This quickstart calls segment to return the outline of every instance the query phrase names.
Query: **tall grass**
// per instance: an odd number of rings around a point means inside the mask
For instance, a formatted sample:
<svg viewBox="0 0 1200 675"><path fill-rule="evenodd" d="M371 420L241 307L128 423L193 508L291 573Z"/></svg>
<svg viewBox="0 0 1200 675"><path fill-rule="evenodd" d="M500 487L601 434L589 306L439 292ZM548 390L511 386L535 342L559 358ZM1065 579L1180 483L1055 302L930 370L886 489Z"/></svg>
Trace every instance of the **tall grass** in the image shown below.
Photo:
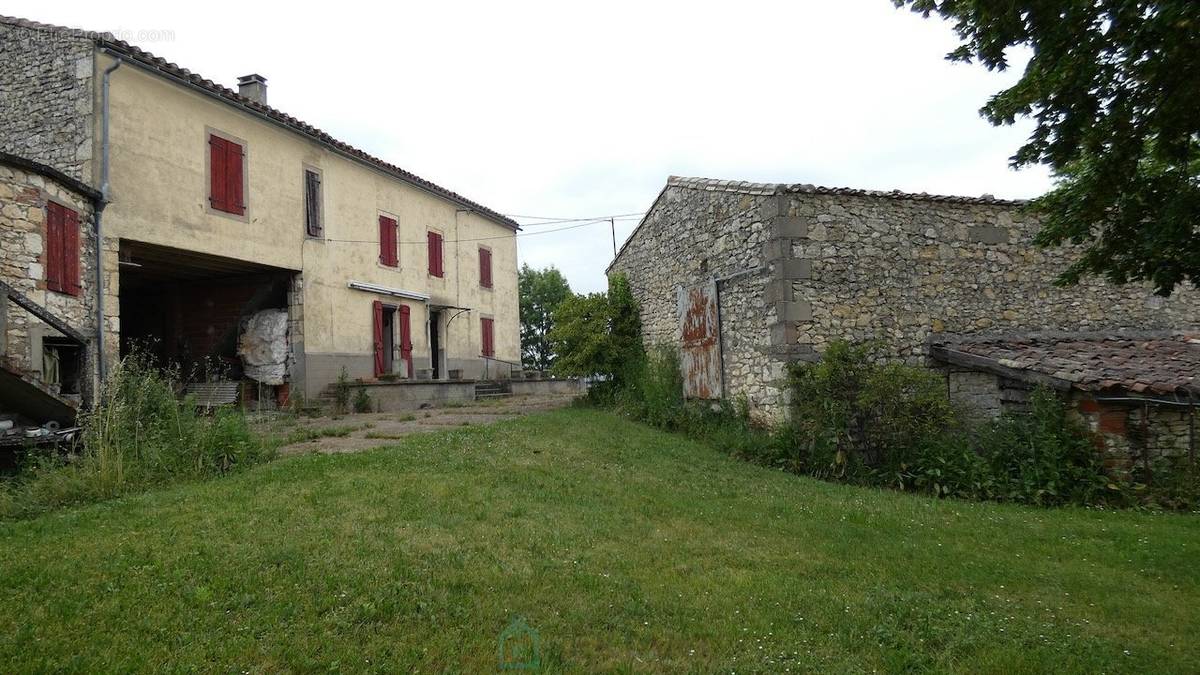
<svg viewBox="0 0 1200 675"><path fill-rule="evenodd" d="M241 409L219 409L209 414L195 405L192 397L178 398L179 382L178 372L158 370L145 355L136 353L123 359L104 386L93 409L82 416L82 446L72 455L31 455L20 473L0 488L0 517L23 517L65 506L96 501L174 481L216 476L269 459L274 451L251 431Z"/></svg>

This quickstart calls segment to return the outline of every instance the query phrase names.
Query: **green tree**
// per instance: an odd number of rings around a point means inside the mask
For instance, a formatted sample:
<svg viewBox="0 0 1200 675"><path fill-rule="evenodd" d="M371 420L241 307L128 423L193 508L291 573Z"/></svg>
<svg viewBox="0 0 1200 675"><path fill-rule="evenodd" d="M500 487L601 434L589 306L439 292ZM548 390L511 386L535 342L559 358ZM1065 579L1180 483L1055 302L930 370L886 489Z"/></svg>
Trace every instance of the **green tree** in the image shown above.
<svg viewBox="0 0 1200 675"><path fill-rule="evenodd" d="M553 370L560 375L606 378L614 387L620 386L641 363L644 355L641 339L641 329L638 305L624 276L617 274L610 277L608 292L572 296L561 304L555 314L550 338L557 357Z"/></svg>
<svg viewBox="0 0 1200 675"><path fill-rule="evenodd" d="M927 17L933 12L952 22L963 43L946 58L967 63L977 60L991 71L1007 69L1009 47L1026 46L1033 54L1018 83L994 95L980 111L994 125L1010 125L1019 117L1034 119L1036 128L1010 161L1014 167L1045 163L1055 173L1055 188L1035 201L1032 207L1043 215L1043 227L1036 240L1041 245L1081 244L1083 252L1058 280L1072 284L1085 275L1101 275L1116 283L1149 280L1160 295L1168 295L1180 284L1200 285L1200 58L1200 1L1188 0L892 0L897 7L907 6Z"/></svg>
<svg viewBox="0 0 1200 675"><path fill-rule="evenodd" d="M572 293L568 283L561 273L553 266L539 270L524 264L518 273L521 332L522 361L526 367L539 370L548 370L552 367L555 355L548 335L554 324L553 313Z"/></svg>

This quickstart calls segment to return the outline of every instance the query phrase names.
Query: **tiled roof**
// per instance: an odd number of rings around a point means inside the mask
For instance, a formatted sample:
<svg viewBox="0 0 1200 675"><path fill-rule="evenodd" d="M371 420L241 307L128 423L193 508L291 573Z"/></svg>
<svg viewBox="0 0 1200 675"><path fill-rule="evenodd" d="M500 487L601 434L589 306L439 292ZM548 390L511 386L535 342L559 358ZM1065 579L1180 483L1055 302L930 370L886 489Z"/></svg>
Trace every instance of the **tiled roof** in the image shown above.
<svg viewBox="0 0 1200 675"><path fill-rule="evenodd" d="M516 230L521 229L516 221L504 215L335 138L323 131L286 113L243 97L236 92L124 41L115 39L111 34L90 32L0 15L0 22L28 29L62 33L93 39L98 45L134 62L140 66L207 91L230 104L259 114L345 154L369 164L401 180L470 209L494 221Z"/></svg>
<svg viewBox="0 0 1200 675"><path fill-rule="evenodd" d="M1179 333L1044 334L1019 337L969 338L930 344L930 354L936 359L958 365L992 371L1012 377L1098 393L1150 396L1200 396L1200 332L1191 334Z"/></svg>
<svg viewBox="0 0 1200 675"><path fill-rule="evenodd" d="M1026 205L1028 200L1005 200L986 195L978 197L935 195L924 193L909 193L896 190L890 191L879 191L850 188L817 186L810 184L760 183L692 177L670 176L667 185L707 191L729 192L754 195L766 195L778 193L787 194L798 193L809 194L878 197L884 198L966 204L1016 206Z"/></svg>

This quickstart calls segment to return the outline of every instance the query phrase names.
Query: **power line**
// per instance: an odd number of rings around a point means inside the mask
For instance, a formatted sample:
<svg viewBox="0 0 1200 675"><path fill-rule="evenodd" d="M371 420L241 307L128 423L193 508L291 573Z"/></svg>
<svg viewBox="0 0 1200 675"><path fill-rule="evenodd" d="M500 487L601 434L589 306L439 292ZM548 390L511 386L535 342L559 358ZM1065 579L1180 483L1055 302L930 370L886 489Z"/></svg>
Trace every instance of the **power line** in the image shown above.
<svg viewBox="0 0 1200 675"><path fill-rule="evenodd" d="M591 220L595 220L631 217L644 215L646 212L633 212L635 213L613 214L600 215L592 217L553 217L526 215L504 214L507 217L516 219L520 218L556 222L567 222ZM534 223L532 225L542 224L540 223Z"/></svg>
<svg viewBox="0 0 1200 675"><path fill-rule="evenodd" d="M508 239L512 237L525 237L556 233L602 223L610 222L611 218L603 218L575 224L550 230L515 234L510 237L506 235L452 240L444 240L444 243L453 243ZM379 244L378 240L334 239L329 238L320 241L339 243L360 243ZM426 244L428 241L407 241L396 243L399 245L417 245Z"/></svg>

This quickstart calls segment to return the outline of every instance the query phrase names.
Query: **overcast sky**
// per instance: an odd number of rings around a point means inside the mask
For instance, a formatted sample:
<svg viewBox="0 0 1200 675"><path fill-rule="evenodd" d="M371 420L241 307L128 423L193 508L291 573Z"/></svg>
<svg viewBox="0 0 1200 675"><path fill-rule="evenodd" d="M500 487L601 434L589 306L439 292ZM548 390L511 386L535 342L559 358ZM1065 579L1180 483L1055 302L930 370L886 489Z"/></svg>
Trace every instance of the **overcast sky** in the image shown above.
<svg viewBox="0 0 1200 675"><path fill-rule="evenodd" d="M644 212L670 175L1008 197L1033 197L1049 187L1048 175L1040 169L1012 172L1006 163L1030 127L993 128L976 113L990 94L1013 82L1019 72L990 73L979 66L947 63L942 57L957 44L949 24L893 8L889 0L686 2L401 2L294 4L278 8L251 2L57 2L8 0L2 13L84 29L118 31L136 45L228 86L251 71L269 78L269 103L361 148L506 214L575 218ZM518 243L522 260L536 267L557 265L577 291L600 290L613 252L608 222L545 235L558 226L528 227ZM617 222L618 245L634 229L636 219Z"/></svg>

